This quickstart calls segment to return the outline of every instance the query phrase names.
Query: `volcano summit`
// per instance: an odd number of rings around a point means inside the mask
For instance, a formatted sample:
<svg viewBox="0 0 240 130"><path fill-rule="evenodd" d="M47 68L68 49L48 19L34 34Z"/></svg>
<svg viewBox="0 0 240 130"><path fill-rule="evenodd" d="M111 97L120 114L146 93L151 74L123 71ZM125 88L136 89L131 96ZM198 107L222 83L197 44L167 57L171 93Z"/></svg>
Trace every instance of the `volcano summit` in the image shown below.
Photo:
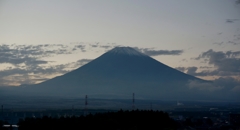
<svg viewBox="0 0 240 130"><path fill-rule="evenodd" d="M23 88L27 91L36 95L68 96L79 97L87 94L97 98L129 98L133 92L137 94L139 98L156 99L199 99L199 97L203 97L205 95L188 87L188 81L208 82L203 80L202 80L174 69L140 52L130 47L117 47L109 51L92 61L79 68L61 76L48 80L39 84L38 84Z"/></svg>

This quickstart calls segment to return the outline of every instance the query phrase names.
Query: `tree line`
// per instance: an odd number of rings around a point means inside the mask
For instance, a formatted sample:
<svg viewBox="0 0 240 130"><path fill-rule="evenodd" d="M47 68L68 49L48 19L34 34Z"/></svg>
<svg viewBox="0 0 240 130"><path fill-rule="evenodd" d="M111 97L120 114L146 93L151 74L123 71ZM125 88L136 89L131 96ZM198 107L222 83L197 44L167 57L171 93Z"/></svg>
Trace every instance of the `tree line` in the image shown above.
<svg viewBox="0 0 240 130"><path fill-rule="evenodd" d="M51 129L81 129L88 130L92 129L119 130L138 130L145 129L143 130L150 129L176 129L176 122L169 117L168 113L162 112L164 111L141 110L137 110L127 111L120 110L117 112L111 112L91 114L91 113L85 116L82 116L84 115L78 117L74 116L70 117L59 117L61 118L51 117L45 116L41 118L27 118L19 120L19 130L29 130L36 129L34 130Z"/></svg>

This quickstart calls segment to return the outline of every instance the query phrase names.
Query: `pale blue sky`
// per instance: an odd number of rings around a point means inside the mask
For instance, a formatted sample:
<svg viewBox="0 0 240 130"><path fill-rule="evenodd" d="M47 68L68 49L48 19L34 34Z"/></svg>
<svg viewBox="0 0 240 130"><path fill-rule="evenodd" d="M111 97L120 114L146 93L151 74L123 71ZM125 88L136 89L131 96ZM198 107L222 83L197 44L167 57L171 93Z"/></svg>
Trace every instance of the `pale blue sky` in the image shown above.
<svg viewBox="0 0 240 130"><path fill-rule="evenodd" d="M54 45L51 47L46 47L45 50L58 50L56 44L64 45L71 54L63 53L51 53L51 56L44 56L40 54L36 57L48 63L36 65L45 68L62 64L70 64L82 59L94 59L115 46L126 46L137 47L142 49L151 48L156 51L159 50L182 50L183 52L176 55L169 54L167 55L156 55L152 57L163 63L173 67L185 67L187 72L187 67L198 66L198 72L205 69L199 67L207 66L214 67L218 64L211 64L207 60L204 64L202 60L192 60L201 54L211 49L216 53L221 51L225 54L228 51L236 52L240 51L240 4L236 4L234 0L43 0L39 1L35 0L0 0L0 45L13 45L8 47L15 50L23 50L18 45L33 46L48 44ZM17 65L12 62L6 60L7 58L2 56L0 60L0 68L2 72L16 68L32 70L23 62ZM77 45L84 45L84 51L79 50L71 51ZM2 80L10 79L11 75L1 76ZM12 71L13 75L22 75L23 73ZM233 58L239 63L239 54ZM99 46L106 46L111 45L108 49ZM99 43L97 47L92 47L97 43ZM82 65L77 64L75 68ZM29 72L24 75L30 75ZM214 76L219 77L219 75Z"/></svg>

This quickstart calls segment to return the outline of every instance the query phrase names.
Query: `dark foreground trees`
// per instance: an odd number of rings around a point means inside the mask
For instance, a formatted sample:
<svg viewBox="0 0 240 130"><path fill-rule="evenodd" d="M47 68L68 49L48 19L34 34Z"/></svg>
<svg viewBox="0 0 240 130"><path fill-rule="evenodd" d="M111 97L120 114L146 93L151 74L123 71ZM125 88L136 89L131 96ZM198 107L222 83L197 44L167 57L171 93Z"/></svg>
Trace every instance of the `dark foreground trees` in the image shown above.
<svg viewBox="0 0 240 130"><path fill-rule="evenodd" d="M5 124L8 124L8 122L3 122L5 121L0 120L0 130L7 130L7 128L1 127Z"/></svg>
<svg viewBox="0 0 240 130"><path fill-rule="evenodd" d="M86 130L88 129L90 130L95 129L116 130L138 130L145 129L143 130L150 129L176 129L176 127L175 123L168 115L168 114L161 111L145 111L147 110L141 111L137 110L133 111L123 111L121 110L117 112L100 113L94 114L95 115L90 114L86 116L74 117L76 116L70 117L65 117L55 118L44 116L46 117L40 118L27 118L24 120L20 120L18 124L19 126L19 130L46 129L82 129Z"/></svg>

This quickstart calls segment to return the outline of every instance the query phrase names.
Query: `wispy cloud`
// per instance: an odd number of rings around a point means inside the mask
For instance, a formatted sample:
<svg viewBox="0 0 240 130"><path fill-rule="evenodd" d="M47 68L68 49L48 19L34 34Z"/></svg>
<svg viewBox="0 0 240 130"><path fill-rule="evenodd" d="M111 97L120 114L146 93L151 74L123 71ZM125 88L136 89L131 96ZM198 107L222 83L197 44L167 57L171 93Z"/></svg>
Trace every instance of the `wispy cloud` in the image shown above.
<svg viewBox="0 0 240 130"><path fill-rule="evenodd" d="M85 48L86 46L87 45L78 44L77 46L76 44L72 50L78 50L78 49L82 51L82 52L86 52Z"/></svg>
<svg viewBox="0 0 240 130"><path fill-rule="evenodd" d="M86 50L86 44L82 43L72 43L68 45L58 44L52 44L30 45L20 45L14 44L10 45L2 44L0 46L0 64L1 64L5 63L10 64L14 67L8 67L4 69L0 70L0 86L11 84L13 78L15 83L23 84L28 83L33 83L48 79L49 78L44 78L47 76L45 75L51 76L64 74L85 64L92 60L90 59L81 59L75 62L68 63L55 65L50 65L49 63L55 61L47 61L46 58L51 57L53 57L57 55L66 55L74 53L77 53L73 51L74 48L80 52L85 52Z"/></svg>
<svg viewBox="0 0 240 130"><path fill-rule="evenodd" d="M152 48L141 48L135 47L135 49L147 55L151 56L166 55L181 55L183 52L183 50L156 50Z"/></svg>
<svg viewBox="0 0 240 130"><path fill-rule="evenodd" d="M182 72L185 72L186 68L184 67L178 67L174 68Z"/></svg>
<svg viewBox="0 0 240 130"><path fill-rule="evenodd" d="M194 80L190 80L188 83L188 87L191 89L203 90L212 91L232 92L230 91L234 92L238 92L239 94L240 90L239 92L240 89L238 89L240 85L240 81L234 78L230 77L221 77L217 79L216 79L211 82L203 82Z"/></svg>
<svg viewBox="0 0 240 130"><path fill-rule="evenodd" d="M240 0L236 0L235 2L236 4L240 4Z"/></svg>
<svg viewBox="0 0 240 130"><path fill-rule="evenodd" d="M7 45L4 44L0 45L0 64L3 63L8 63L14 65L22 64L23 63L27 65L36 66L40 64L46 64L49 62L41 59L42 58L47 57L55 55L64 54L71 54L71 51L67 49L67 46L59 44L55 44L51 45L52 44L36 45L18 45L12 44L14 45Z"/></svg>
<svg viewBox="0 0 240 130"><path fill-rule="evenodd" d="M179 70L180 71L185 72L187 74L194 76L211 76L219 74L217 72L217 71L204 70L200 72L197 72L198 68L199 67L194 66L190 66L192 67L176 67L175 69ZM201 68L205 68L206 69L207 68L208 69L212 67L200 67Z"/></svg>
<svg viewBox="0 0 240 130"><path fill-rule="evenodd" d="M233 23L237 21L239 21L239 19L226 19L226 23Z"/></svg>
<svg viewBox="0 0 240 130"><path fill-rule="evenodd" d="M232 41L228 41L227 44L237 45L240 44L240 42Z"/></svg>
<svg viewBox="0 0 240 130"><path fill-rule="evenodd" d="M218 90L224 88L222 87L216 86L212 83L198 81L194 80L190 80L188 84L188 87L191 89L203 90L212 91Z"/></svg>
<svg viewBox="0 0 240 130"><path fill-rule="evenodd" d="M223 44L225 42L216 42L212 44L220 45L219 46Z"/></svg>
<svg viewBox="0 0 240 130"><path fill-rule="evenodd" d="M165 55L181 55L183 52L183 50L143 50L145 54L149 55L150 56Z"/></svg>
<svg viewBox="0 0 240 130"><path fill-rule="evenodd" d="M15 84L33 84L38 82L47 80L46 76L50 76L61 75L73 70L91 61L91 59L81 59L77 61L65 64L63 64L57 65L44 67L40 66L27 66L24 68L14 68L2 70L0 72L0 86L12 85L11 84L12 80L9 79L14 79Z"/></svg>

